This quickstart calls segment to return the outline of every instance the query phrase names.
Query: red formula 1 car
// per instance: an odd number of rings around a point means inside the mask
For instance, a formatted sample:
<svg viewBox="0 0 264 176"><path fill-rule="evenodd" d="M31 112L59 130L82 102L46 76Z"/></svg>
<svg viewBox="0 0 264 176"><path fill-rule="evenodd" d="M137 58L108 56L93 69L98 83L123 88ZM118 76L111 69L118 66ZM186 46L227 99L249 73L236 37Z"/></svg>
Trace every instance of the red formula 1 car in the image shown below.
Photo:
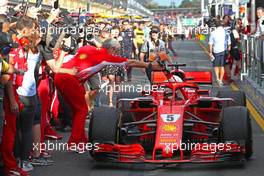
<svg viewBox="0 0 264 176"><path fill-rule="evenodd" d="M185 73L176 69L174 71L178 77L180 72L183 82L169 81L167 80L154 84L158 88L148 92L137 93L135 92L130 93L126 92L120 93L117 97L117 104L116 108L112 108L100 107L95 109L90 121L89 134L90 142L96 146L90 153L93 158L98 161L122 162L133 163L131 162L163 163L168 164L173 163L198 162L243 161L250 158L253 152L252 145L252 135L250 118L247 108L245 107L246 101L244 92L238 91L219 91L216 97L211 97L208 90L200 90L197 82L211 82L211 75L206 72L202 73L192 72ZM199 75L207 75L207 80L205 76L199 79Z"/></svg>

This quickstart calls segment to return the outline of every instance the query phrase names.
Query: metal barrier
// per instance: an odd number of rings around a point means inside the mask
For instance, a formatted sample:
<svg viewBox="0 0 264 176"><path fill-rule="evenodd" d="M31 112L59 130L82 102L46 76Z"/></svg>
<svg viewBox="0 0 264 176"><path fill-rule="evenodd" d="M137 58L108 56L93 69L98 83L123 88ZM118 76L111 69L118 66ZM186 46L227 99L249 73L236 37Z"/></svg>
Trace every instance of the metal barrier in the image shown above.
<svg viewBox="0 0 264 176"><path fill-rule="evenodd" d="M262 88L264 88L264 54L263 56L264 50L264 40L260 38L257 38L252 36L248 36L244 35L242 38L242 48L242 66L241 75L243 76L247 76L249 77L254 81Z"/></svg>

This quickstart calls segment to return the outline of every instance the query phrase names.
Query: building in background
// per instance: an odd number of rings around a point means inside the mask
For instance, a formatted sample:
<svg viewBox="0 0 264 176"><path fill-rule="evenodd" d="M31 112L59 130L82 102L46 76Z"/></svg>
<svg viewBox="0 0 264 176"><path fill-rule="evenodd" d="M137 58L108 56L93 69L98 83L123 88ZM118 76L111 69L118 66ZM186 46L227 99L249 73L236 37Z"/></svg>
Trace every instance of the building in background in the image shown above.
<svg viewBox="0 0 264 176"><path fill-rule="evenodd" d="M146 8L135 0L128 0L127 3L127 11L128 15L136 15L146 17L153 17L154 13L148 9Z"/></svg>
<svg viewBox="0 0 264 176"><path fill-rule="evenodd" d="M59 6L62 8L68 9L68 11L73 12L78 12L79 7L83 11L85 11L90 13L99 14L110 15L114 16L125 15L133 15L133 16L137 15L142 16L151 17L153 16L153 12L143 6L135 0L59 0ZM43 0L42 3L43 5L52 6L52 1L48 0ZM29 0L30 3L34 3L37 1L35 0ZM17 2L22 2L22 0L17 0Z"/></svg>
<svg viewBox="0 0 264 176"><path fill-rule="evenodd" d="M232 15L237 18L239 17L239 1L241 0L208 0L207 4L206 5L209 10L210 15L211 17L215 17L219 15L221 16L228 15L232 16Z"/></svg>
<svg viewBox="0 0 264 176"><path fill-rule="evenodd" d="M185 20L185 22L189 23L189 22L194 20L190 20L191 19L197 18L199 17L200 19L201 9L199 8L160 8L158 9L151 9L154 14L155 21L159 23L162 23L176 25L179 21L179 19L186 19L188 18L189 20Z"/></svg>
<svg viewBox="0 0 264 176"><path fill-rule="evenodd" d="M237 18L239 17L242 18L244 26L245 25L250 25L251 30L254 30L256 26L256 20L257 22L256 13L256 9L259 7L264 7L264 0L209 0L206 4L209 10L210 16L211 17L215 17L218 15L222 16L225 15L232 15Z"/></svg>
<svg viewBox="0 0 264 176"><path fill-rule="evenodd" d="M64 8L71 12L78 12L79 8L83 11L86 11L92 13L103 13L107 15L113 14L116 15L122 15L126 14L126 12L127 0L59 0L59 4L60 8ZM52 1L48 0L43 0L42 3L44 5L52 6ZM37 1L35 0L29 0L29 2L34 3Z"/></svg>

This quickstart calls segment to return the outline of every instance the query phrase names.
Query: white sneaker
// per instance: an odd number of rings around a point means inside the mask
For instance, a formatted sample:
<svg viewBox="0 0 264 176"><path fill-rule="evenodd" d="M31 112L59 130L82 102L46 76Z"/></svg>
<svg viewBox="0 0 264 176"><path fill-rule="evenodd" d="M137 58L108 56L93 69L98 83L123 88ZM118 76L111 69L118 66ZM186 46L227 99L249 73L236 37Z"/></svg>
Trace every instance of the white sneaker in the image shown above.
<svg viewBox="0 0 264 176"><path fill-rule="evenodd" d="M222 81L218 80L217 79L217 83L219 87L222 87L224 84Z"/></svg>
<svg viewBox="0 0 264 176"><path fill-rule="evenodd" d="M20 161L23 162L21 164L21 168L23 171L28 172L33 171L34 167L33 166L30 162L31 161L25 160Z"/></svg>
<svg viewBox="0 0 264 176"><path fill-rule="evenodd" d="M224 84L222 81L219 81L219 84L221 87L225 85Z"/></svg>

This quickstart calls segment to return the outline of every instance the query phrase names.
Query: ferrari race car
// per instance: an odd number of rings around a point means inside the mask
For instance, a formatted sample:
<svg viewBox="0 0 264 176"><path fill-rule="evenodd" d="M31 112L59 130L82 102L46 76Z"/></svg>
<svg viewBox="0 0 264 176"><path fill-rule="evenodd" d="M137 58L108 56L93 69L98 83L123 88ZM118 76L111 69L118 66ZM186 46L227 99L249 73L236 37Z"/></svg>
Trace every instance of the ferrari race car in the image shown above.
<svg viewBox="0 0 264 176"><path fill-rule="evenodd" d="M97 161L124 162L129 163L140 162L151 163L161 163L165 164L195 162L201 163L208 162L235 161L243 161L248 159L253 155L251 122L248 111L246 107L246 98L244 93L240 91L219 91L216 97L210 96L210 91L200 89L198 83L212 83L212 74L208 72L182 72L177 68L168 75L177 75L183 80L180 82L167 80L168 74L165 79L157 79L162 77L160 74L156 80L155 86L159 89L139 93L135 92L122 92L118 94L116 108L104 107L99 107L95 109L90 119L89 134L89 141L97 147L90 151L91 156Z"/></svg>

